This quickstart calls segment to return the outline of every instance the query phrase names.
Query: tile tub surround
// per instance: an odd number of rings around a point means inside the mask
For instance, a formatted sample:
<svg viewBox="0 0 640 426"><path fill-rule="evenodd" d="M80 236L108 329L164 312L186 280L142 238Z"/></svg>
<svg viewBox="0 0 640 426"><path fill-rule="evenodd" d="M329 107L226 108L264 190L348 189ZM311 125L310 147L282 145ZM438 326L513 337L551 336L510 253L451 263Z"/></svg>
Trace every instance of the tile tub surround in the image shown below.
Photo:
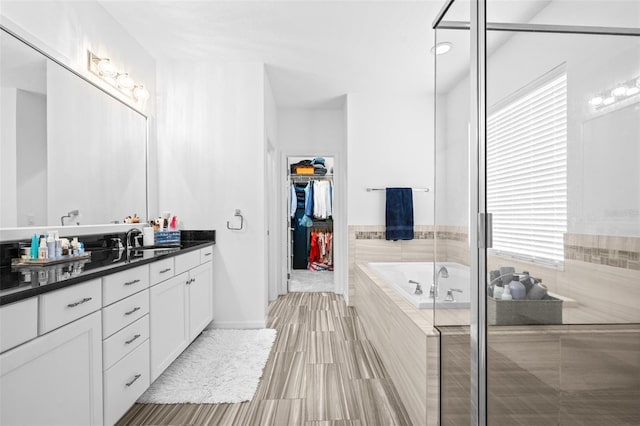
<svg viewBox="0 0 640 426"><path fill-rule="evenodd" d="M489 425L538 425L542 424L581 425L623 425L640 424L640 350L640 327L636 324L618 325L587 325L520 327L490 327L488 335L488 405ZM464 327L439 327L441 334L441 353L442 425L468 425L470 421L469 385L470 379L469 328Z"/></svg>
<svg viewBox="0 0 640 426"><path fill-rule="evenodd" d="M387 369L413 424L420 425L438 425L439 385L439 338L433 327L432 310L418 310L379 277L365 264L358 263L356 270L354 306L361 320L364 329Z"/></svg>
<svg viewBox="0 0 640 426"><path fill-rule="evenodd" d="M491 424L594 424L640 424L640 407L637 403L640 397L640 327L636 324L609 325L497 326L489 328L489 380L494 386L490 391ZM442 409L442 424L469 425L469 334L467 326L439 327L440 333L433 327L433 310L418 310L379 278L365 265L359 263L354 304L367 335L380 355L414 424L436 424L439 402ZM468 310L447 310L455 312L438 313L437 322L454 323L460 319L450 315L468 316ZM427 417L426 421L416 421L424 412ZM441 403L438 394L441 385L442 389ZM439 368L442 373L441 381L438 375Z"/></svg>

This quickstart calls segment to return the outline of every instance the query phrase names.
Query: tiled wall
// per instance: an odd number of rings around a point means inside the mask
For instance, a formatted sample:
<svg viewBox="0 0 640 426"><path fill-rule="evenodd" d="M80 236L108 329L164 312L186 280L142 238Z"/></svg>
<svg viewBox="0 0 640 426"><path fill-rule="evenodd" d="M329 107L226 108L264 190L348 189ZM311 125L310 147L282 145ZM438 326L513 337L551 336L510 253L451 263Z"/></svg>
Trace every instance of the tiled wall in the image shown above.
<svg viewBox="0 0 640 426"><path fill-rule="evenodd" d="M503 266L513 266L517 271L527 270L533 276L541 279L551 292L570 298L576 302L566 304L563 323L640 323L640 272L640 238L573 234L565 234L565 265L560 269L495 255L488 255L488 269L497 269ZM470 254L466 227L418 225L415 229L415 239L408 241L385 241L384 225L376 226L349 226L349 296L353 296L354 269L355 263L375 261L404 262L419 261L433 261L435 252L438 261L446 261L469 265Z"/></svg>
<svg viewBox="0 0 640 426"><path fill-rule="evenodd" d="M469 260L466 228L461 227L442 226L436 227L429 225L415 225L414 240L389 241L385 240L385 227L381 225L358 225L349 227L349 288L350 296L353 296L353 284L355 277L355 264L362 262L424 262L433 261L434 253L438 253L438 261L451 261L469 265Z"/></svg>

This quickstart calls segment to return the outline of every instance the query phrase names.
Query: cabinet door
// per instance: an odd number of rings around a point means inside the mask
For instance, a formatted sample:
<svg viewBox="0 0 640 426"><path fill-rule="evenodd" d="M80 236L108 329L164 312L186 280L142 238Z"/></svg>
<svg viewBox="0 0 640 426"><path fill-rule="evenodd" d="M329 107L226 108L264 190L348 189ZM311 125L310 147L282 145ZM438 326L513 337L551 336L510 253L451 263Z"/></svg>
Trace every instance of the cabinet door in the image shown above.
<svg viewBox="0 0 640 426"><path fill-rule="evenodd" d="M96 312L0 355L0 425L97 425L102 423L102 364L101 319L100 312Z"/></svg>
<svg viewBox="0 0 640 426"><path fill-rule="evenodd" d="M184 273L163 282L151 288L150 299L150 329L151 351L151 381L155 380L177 357L189 344L188 315L188 297L187 288L188 274Z"/></svg>
<svg viewBox="0 0 640 426"><path fill-rule="evenodd" d="M195 268L190 271L189 290L189 336L191 342L210 322L213 316L212 284L212 263L208 262Z"/></svg>

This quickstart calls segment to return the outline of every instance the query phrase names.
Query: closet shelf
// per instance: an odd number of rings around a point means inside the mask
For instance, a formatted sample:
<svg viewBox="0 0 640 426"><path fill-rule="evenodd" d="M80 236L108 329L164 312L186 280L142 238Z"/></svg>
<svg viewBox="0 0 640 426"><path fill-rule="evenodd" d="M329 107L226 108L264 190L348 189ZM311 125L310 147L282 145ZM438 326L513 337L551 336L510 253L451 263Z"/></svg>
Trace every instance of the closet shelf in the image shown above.
<svg viewBox="0 0 640 426"><path fill-rule="evenodd" d="M306 182L310 180L322 180L333 179L333 174L319 175L313 175L309 174L311 175L289 175L289 179L295 182Z"/></svg>

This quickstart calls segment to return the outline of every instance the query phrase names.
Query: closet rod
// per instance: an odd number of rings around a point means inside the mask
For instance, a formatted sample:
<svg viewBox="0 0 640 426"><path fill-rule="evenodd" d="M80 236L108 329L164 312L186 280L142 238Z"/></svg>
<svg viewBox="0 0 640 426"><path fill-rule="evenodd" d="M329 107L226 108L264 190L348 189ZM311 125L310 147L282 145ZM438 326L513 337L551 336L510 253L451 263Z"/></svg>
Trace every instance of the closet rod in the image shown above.
<svg viewBox="0 0 640 426"><path fill-rule="evenodd" d="M428 188L410 188L414 191L421 192L430 192L430 189ZM367 193L368 192L375 191L384 191L387 189L385 188L366 188Z"/></svg>
<svg viewBox="0 0 640 426"><path fill-rule="evenodd" d="M293 180L313 180L332 179L333 175L290 175L290 179Z"/></svg>

